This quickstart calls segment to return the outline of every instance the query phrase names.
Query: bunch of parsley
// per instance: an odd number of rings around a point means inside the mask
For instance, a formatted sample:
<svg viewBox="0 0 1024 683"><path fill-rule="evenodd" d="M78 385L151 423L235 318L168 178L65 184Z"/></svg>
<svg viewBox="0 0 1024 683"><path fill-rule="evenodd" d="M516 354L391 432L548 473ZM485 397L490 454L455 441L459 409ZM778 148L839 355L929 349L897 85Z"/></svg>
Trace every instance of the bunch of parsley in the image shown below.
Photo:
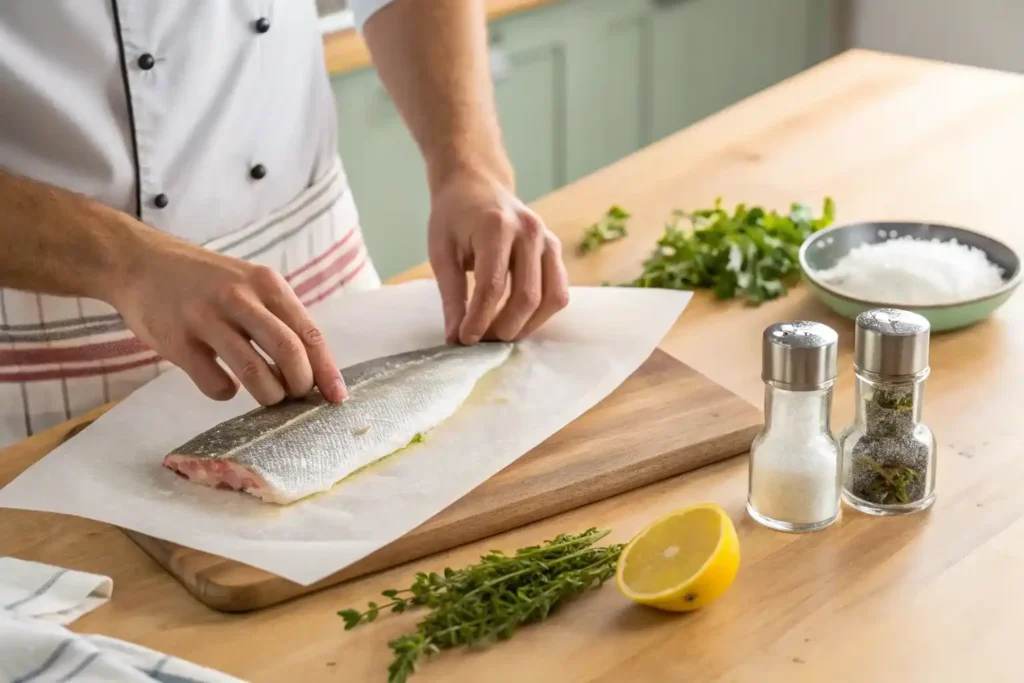
<svg viewBox="0 0 1024 683"><path fill-rule="evenodd" d="M718 298L725 300L739 298L753 305L783 296L798 279L800 272L798 253L803 242L812 234L834 222L835 208L832 198L825 197L822 217L816 218L808 205L794 203L787 215L739 204L731 213L723 208L721 198L717 199L713 208L689 213L679 210L674 211L653 253L643 264L642 274L626 286L689 290L712 289Z"/></svg>

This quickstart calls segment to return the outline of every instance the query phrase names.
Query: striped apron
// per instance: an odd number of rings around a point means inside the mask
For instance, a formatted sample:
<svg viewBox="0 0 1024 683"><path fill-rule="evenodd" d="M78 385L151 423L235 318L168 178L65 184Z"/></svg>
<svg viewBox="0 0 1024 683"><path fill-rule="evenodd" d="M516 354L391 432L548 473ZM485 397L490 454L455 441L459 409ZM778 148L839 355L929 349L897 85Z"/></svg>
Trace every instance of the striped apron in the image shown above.
<svg viewBox="0 0 1024 683"><path fill-rule="evenodd" d="M172 366L133 335L113 308L101 301L83 298L58 297L0 288L0 448L109 402L119 400ZM330 171L292 200L264 218L206 243L205 248L279 270L305 305L310 307L345 290L364 290L378 287L381 283L365 248L355 206L340 159Z"/></svg>

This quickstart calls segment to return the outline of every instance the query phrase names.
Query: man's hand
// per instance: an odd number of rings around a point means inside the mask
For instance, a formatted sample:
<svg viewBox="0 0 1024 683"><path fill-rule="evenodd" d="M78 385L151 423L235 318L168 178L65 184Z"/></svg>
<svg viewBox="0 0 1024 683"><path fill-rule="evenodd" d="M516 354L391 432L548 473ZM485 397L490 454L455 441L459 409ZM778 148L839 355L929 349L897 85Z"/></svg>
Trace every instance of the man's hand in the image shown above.
<svg viewBox="0 0 1024 683"><path fill-rule="evenodd" d="M288 395L297 397L305 395L316 385L327 400L338 402L347 396L346 388L320 332L287 282L274 270L156 235L142 245L123 279L113 284L107 297L137 336L168 360L184 370L202 392L213 399L226 400L236 395L238 384L216 361L219 356L257 401L264 405L273 405ZM274 362L271 366L253 346L253 342Z"/></svg>
<svg viewBox="0 0 1024 683"><path fill-rule="evenodd" d="M558 240L535 214L515 198L513 172L502 143L488 59L484 3L461 0L433 0L426 2L399 0L384 7L368 20L363 30L377 71L423 154L432 201L428 241L429 255L442 295L448 341L472 344L483 338L514 339L531 333L567 303L568 288ZM466 272L472 270L476 276L473 297L467 302ZM512 292L503 304L509 280Z"/></svg>
<svg viewBox="0 0 1024 683"><path fill-rule="evenodd" d="M547 229L542 220L503 185L478 174L460 173L441 184L433 198L428 237L429 256L441 292L447 340L452 343L474 344L484 338L510 341L530 334L568 303L568 280L561 256L561 245L557 237ZM467 273L474 271L475 285L472 298L467 304ZM506 288L510 280L511 290L506 300Z"/></svg>
<svg viewBox="0 0 1024 683"><path fill-rule="evenodd" d="M0 172L0 286L65 296L82 296L102 300L115 307L135 334L167 360L182 368L208 397L225 400L235 395L239 386L216 361L219 356L259 402L265 405L279 402L285 395L302 396L316 385L327 400L338 402L347 396L344 384L320 333L289 285L272 270L213 252L148 227L132 217L90 199L31 179ZM275 363L272 367L254 347L253 342Z"/></svg>

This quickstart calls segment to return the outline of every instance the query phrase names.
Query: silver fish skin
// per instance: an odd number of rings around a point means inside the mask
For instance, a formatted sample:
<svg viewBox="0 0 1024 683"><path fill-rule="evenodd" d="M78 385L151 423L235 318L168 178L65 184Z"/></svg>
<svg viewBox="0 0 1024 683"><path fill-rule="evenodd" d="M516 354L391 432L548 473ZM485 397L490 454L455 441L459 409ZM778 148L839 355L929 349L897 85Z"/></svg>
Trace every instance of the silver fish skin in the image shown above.
<svg viewBox="0 0 1024 683"><path fill-rule="evenodd" d="M226 421L184 443L165 457L163 464L189 480L202 485L250 493L266 503L286 504L329 489L348 475L407 446L419 434L425 433L453 415L468 397L479 379L509 359L514 343L490 342L469 346L441 346L368 361L342 370L350 395L342 404L330 404L317 391L303 399L291 399L271 407L262 407Z"/></svg>

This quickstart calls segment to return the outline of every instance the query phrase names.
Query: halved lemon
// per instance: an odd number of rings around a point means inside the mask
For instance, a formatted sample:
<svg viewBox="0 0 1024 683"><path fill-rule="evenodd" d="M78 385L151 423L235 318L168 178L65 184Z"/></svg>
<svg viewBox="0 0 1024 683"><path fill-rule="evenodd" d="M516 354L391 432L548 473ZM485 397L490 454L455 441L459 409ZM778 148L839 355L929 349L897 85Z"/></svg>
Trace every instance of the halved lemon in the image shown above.
<svg viewBox="0 0 1024 683"><path fill-rule="evenodd" d="M679 509L653 522L636 535L623 549L617 566L616 583L622 594L636 602L671 611L691 611L705 606L720 597L731 585L739 568L739 544L734 525L724 510L715 504L707 503Z"/></svg>

